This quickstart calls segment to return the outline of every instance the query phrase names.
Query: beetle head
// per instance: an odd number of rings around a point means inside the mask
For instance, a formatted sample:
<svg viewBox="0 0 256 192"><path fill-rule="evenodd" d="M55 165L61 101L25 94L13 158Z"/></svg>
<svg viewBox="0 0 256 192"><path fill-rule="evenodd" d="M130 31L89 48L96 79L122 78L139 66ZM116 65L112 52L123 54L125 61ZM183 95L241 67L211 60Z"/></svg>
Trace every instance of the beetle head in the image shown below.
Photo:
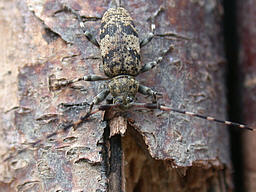
<svg viewBox="0 0 256 192"><path fill-rule="evenodd" d="M112 78L108 85L111 95L112 93L113 99L113 103L115 104L119 104L125 106L126 106L135 101L135 97L138 91L139 85L138 81L135 80L134 77L126 75L122 75Z"/></svg>

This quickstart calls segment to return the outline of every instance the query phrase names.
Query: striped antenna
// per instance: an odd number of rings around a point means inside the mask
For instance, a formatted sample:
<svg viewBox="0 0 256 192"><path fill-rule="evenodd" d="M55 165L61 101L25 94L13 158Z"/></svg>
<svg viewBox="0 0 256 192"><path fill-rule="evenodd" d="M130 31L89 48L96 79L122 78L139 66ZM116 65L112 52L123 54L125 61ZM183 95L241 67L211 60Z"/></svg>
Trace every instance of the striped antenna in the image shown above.
<svg viewBox="0 0 256 192"><path fill-rule="evenodd" d="M240 128L246 129L252 131L256 130L255 129L246 125L238 123L225 120L216 119L216 118L210 116L206 116L195 113L182 110L176 109L174 109L168 106L164 106L160 105L159 109L165 111L172 111L174 112L183 114L195 117L202 118L200 119L205 119L209 121L212 121L220 123L231 126L234 126Z"/></svg>
<svg viewBox="0 0 256 192"><path fill-rule="evenodd" d="M210 121L212 121L220 123L231 126L234 126L239 128L246 129L251 131L255 131L256 129L243 124L238 123L224 120L217 119L213 117L207 116L206 116L192 112L184 111L186 110L175 109L169 106L167 106L155 103L131 103L129 107L143 108L152 109L159 109L163 111L172 111L177 113L184 114L190 116L196 117ZM111 108L122 107L119 105L112 104L108 104L106 105L101 105L99 108L99 110L105 110Z"/></svg>

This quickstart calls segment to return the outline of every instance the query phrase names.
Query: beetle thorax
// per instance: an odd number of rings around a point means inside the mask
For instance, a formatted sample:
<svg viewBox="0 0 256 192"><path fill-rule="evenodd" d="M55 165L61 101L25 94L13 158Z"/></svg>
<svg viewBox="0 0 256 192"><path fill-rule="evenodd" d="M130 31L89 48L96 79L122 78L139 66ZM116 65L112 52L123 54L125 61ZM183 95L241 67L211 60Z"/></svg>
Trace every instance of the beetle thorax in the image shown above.
<svg viewBox="0 0 256 192"><path fill-rule="evenodd" d="M135 102L135 97L138 91L139 87L139 82L134 79L134 77L127 75L120 75L111 79L108 85L110 92L113 97L113 103L116 104L128 105L128 104L133 102L134 100Z"/></svg>

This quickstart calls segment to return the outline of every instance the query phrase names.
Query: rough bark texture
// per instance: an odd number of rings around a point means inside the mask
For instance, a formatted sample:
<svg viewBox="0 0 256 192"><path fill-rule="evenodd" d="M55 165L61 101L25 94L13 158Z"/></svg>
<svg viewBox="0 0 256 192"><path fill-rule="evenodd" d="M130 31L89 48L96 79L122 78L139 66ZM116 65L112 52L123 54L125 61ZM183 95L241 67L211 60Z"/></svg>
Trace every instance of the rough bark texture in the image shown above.
<svg viewBox="0 0 256 192"><path fill-rule="evenodd" d="M256 98L255 94L256 90L256 19L256 9L255 5L256 1L252 1L248 0L244 1L238 0L237 9L238 22L239 42L239 62L240 62L244 78L243 85L244 88L242 92L243 96L243 109L245 121L252 126L255 125L256 117L255 119L256 107ZM244 168L244 179L245 183L246 191L251 192L256 191L256 185L255 181L256 177L256 165L255 167L256 157L255 151L256 145L256 134L244 132L243 136L243 140L244 144L243 150Z"/></svg>
<svg viewBox="0 0 256 192"><path fill-rule="evenodd" d="M93 46L84 39L77 36L80 31L73 15L62 10L61 2L55 1L30 1L9 1L1 2L1 38L6 46L2 48L5 60L1 64L5 65L6 71L2 78L3 85L14 84L10 87L6 87L1 93L1 99L6 99L0 103L3 117L1 127L2 142L18 148L26 147L20 143L34 141L55 130L61 128L60 124L69 121L74 121L79 118L81 109L63 111L58 107L61 102L68 102L73 103L85 101L95 95L97 88L88 83L83 84L84 89L68 88L54 93L49 91L48 80L50 75L54 74L58 77L72 78L83 75L87 72L99 73L97 62L91 59L87 60L85 58L96 52ZM5 163L1 172L1 183L10 191L83 191L81 190L92 191L100 190L105 191L107 187L105 174L101 152L105 125L101 121L102 117L99 112L90 122L83 125L78 129L44 142L42 147L34 150L30 149ZM103 14L99 11L94 12L98 14Z"/></svg>
<svg viewBox="0 0 256 192"><path fill-rule="evenodd" d="M93 34L98 34L100 21L98 20L109 7L111 1L51 0L38 0L16 1L1 1L1 22L0 35L3 58L1 75L1 142L3 143L1 153L7 152L8 146L23 147L21 143L34 141L46 134L60 128L63 122L74 121L87 109L75 108L64 110L58 105L61 103L77 103L90 100L100 89L100 84L84 82L57 92L49 92L48 79L53 74L58 78L70 79L88 74L101 74L100 67L99 51L81 35L82 32L74 15L64 8L64 5L79 12L79 14L87 18L86 26ZM163 93L163 98L159 101L174 107L204 114L210 114L221 119L225 119L225 94L223 70L225 62L223 57L222 34L220 27L222 8L215 0L203 1L172 0L160 1L138 1L123 1L123 6L131 13L141 38L145 38L150 30L150 16L162 6L164 10L158 14L155 20L157 34L165 34L165 36L156 38L146 47L142 49L143 64L158 57L162 51L173 45L173 50L166 55L164 61L153 70L137 77L141 83ZM128 113L128 132L122 140L124 162L119 165L124 165L125 191L210 191L228 191L231 187L229 173L231 167L229 157L228 134L224 126L214 123L171 113L163 113L159 111L137 110ZM102 191L107 191L107 183L102 143L105 125L100 114L96 114L90 121L84 124L76 130L44 142L40 148L30 149L7 162L1 164L1 191ZM188 40L168 37L170 31L186 36ZM139 95L137 100L144 102L150 100Z"/></svg>
<svg viewBox="0 0 256 192"><path fill-rule="evenodd" d="M141 35L145 30L145 21L142 26L139 21L162 5L166 9L157 16L157 33L175 32L191 38L191 40L184 40L157 38L146 48L142 50L144 63L156 58L162 50L173 44L174 50L165 56L165 60L153 71L142 75L138 78L145 84L165 94L161 102L179 108L204 114L211 114L220 118L225 118L225 96L223 71L225 67L223 58L222 33L220 26L221 6L214 1L205 3L197 1L167 1L151 4L141 2L137 9L132 9L134 19L138 13L140 19L135 19ZM134 120L130 124L137 132L130 137L135 137L136 143L140 141L135 135L139 135L145 144L137 144L144 150L140 151L129 142L129 133L124 139L123 144L125 160L127 164L125 171L127 191L160 191L187 191L228 190L230 182L228 175L225 175L224 167L230 168L228 137L227 131L223 126L201 120L188 118L181 115L162 113L158 111L143 111L130 112L130 118ZM125 3L128 10L133 4ZM139 99L145 101L140 96Z"/></svg>

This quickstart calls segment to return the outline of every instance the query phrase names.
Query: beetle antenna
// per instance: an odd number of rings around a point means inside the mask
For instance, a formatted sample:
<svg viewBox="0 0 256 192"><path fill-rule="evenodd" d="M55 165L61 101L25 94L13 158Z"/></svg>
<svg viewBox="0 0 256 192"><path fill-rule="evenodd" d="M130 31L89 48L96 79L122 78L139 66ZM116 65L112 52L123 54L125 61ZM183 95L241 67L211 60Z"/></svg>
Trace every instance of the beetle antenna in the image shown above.
<svg viewBox="0 0 256 192"><path fill-rule="evenodd" d="M130 107L142 108L153 109L158 109L164 111L168 111L168 112L172 111L173 112L182 114L190 116L196 117L210 121L215 121L213 122L221 123L226 125L233 126L251 131L255 131L256 129L246 125L238 123L225 120L216 119L216 118L199 114L192 112L187 111L173 108L171 106L167 106L156 103L132 103L131 102ZM101 105L99 108L99 110L105 110L111 108L115 108L119 106L114 104L108 104L106 105Z"/></svg>

